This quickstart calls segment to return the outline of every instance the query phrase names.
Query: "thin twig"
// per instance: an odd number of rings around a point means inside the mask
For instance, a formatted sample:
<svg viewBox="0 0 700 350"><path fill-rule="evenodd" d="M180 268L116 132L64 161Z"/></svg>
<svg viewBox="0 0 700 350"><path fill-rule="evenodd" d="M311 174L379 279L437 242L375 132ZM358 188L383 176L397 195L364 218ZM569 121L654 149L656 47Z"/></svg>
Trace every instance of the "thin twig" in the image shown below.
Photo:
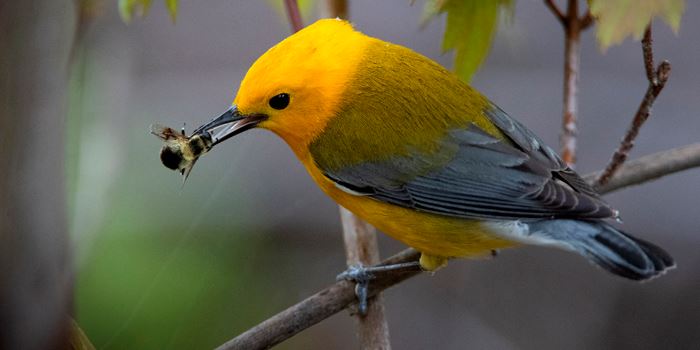
<svg viewBox="0 0 700 350"><path fill-rule="evenodd" d="M580 33L589 27L593 23L594 18L588 10L583 16L579 17L578 5L578 0L568 0L566 12L562 11L553 0L544 0L546 5L563 26L565 34L564 71L564 85L562 133L560 139L562 159L570 166L574 165L576 161L577 127L578 101L577 102L580 53Z"/></svg>
<svg viewBox="0 0 700 350"><path fill-rule="evenodd" d="M285 0L286 11L288 15L291 27L293 32L296 32L300 30L304 27L300 12L298 5L297 0Z"/></svg>
<svg viewBox="0 0 700 350"><path fill-rule="evenodd" d="M348 4L348 0L328 0L328 7L329 17L335 18L348 19L349 17Z"/></svg>
<svg viewBox="0 0 700 350"><path fill-rule="evenodd" d="M342 310L357 301L354 294L354 284L347 281L340 281L276 315L220 346L217 350L248 349L267 349L285 340ZM599 188L601 194L612 192L629 186L636 185L684 170L700 166L700 143L690 145L649 155L623 165L620 169L606 185ZM414 272L377 274L370 287L369 296L375 295L383 290L419 274L419 270ZM407 249L381 263L385 265L416 261L419 255L414 249ZM585 175L586 180L590 183L597 178L600 172Z"/></svg>
<svg viewBox="0 0 700 350"><path fill-rule="evenodd" d="M563 120L562 124L561 145L561 152L563 160L570 166L574 165L576 161L577 127L578 102L577 98L578 92L578 84L580 53L580 38L581 24L578 15L578 0L569 0L567 10L564 27L565 33L564 85Z"/></svg>
<svg viewBox="0 0 700 350"><path fill-rule="evenodd" d="M578 103L577 99L580 51L580 34L578 25L569 24L565 26L565 49L564 72L564 89L563 118L561 140L561 152L562 158L569 166L573 166L576 161L577 125L577 115Z"/></svg>
<svg viewBox="0 0 700 350"><path fill-rule="evenodd" d="M553 0L546 0L544 1L546 5L560 22L563 25L565 25L565 20L566 18L562 11L556 4Z"/></svg>
<svg viewBox="0 0 700 350"><path fill-rule="evenodd" d="M634 145L634 141L643 125L650 116L652 107L656 99L667 82L671 68L669 61L664 61L654 70L655 65L653 57L653 53L651 29L651 25L649 25L642 40L642 48L645 71L649 84L644 96L630 125L620 145L613 155L611 160L596 182L596 186L602 186L606 184L625 161Z"/></svg>
<svg viewBox="0 0 700 350"><path fill-rule="evenodd" d="M646 29L641 44L643 56L644 66L648 82L652 84L656 84L655 67L653 52L653 47L652 28L650 23Z"/></svg>

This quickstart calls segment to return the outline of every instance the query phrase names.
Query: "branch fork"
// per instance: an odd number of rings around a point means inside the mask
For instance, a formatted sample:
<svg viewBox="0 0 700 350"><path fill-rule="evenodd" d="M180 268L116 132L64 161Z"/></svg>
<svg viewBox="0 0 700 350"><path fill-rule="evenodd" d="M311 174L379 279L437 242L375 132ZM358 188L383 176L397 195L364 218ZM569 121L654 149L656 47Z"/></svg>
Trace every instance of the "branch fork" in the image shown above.
<svg viewBox="0 0 700 350"><path fill-rule="evenodd" d="M670 63L666 60L663 61L655 68L653 53L653 45L651 24L648 25L641 43L645 70L648 82L648 86L644 96L626 133L620 145L613 155L611 160L604 170L595 182L595 186L599 187L606 185L625 161L634 145L634 141L638 135L641 128L649 117L651 113L652 106L668 80L671 69Z"/></svg>

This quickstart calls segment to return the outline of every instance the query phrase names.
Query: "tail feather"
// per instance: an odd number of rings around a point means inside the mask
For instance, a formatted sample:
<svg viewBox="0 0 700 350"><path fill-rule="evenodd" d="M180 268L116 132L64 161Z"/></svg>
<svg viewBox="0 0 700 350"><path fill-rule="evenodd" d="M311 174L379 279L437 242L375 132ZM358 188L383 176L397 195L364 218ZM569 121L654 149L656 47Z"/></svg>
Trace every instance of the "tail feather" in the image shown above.
<svg viewBox="0 0 700 350"><path fill-rule="evenodd" d="M671 256L666 251L650 242L629 235L623 232L619 232L624 235L638 244L647 255L647 256L651 258L657 271L663 271L669 268L675 267L675 262Z"/></svg>
<svg viewBox="0 0 700 350"><path fill-rule="evenodd" d="M557 246L580 253L601 267L614 274L634 280L646 280L657 276L675 266L673 259L668 253L658 246L620 231L611 225L603 221L561 220L545 220L529 223L529 238L539 243Z"/></svg>

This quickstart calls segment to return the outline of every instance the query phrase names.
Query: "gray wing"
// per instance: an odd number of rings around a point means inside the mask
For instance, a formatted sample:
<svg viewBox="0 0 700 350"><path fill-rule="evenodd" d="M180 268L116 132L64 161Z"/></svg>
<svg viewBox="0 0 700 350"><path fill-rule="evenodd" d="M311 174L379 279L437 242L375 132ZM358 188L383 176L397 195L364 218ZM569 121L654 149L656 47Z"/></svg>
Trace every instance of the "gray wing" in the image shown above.
<svg viewBox="0 0 700 350"><path fill-rule="evenodd" d="M581 177L565 165L552 149L546 146L530 131L495 106L488 113L498 128L507 136L508 140L497 139L474 125L450 132L441 145L441 150L430 154L415 152L409 156L362 163L337 170L330 171L319 165L327 177L336 183L338 187L356 195L365 195L377 200L412 209L442 215L472 219L571 218L607 218L616 214Z"/></svg>

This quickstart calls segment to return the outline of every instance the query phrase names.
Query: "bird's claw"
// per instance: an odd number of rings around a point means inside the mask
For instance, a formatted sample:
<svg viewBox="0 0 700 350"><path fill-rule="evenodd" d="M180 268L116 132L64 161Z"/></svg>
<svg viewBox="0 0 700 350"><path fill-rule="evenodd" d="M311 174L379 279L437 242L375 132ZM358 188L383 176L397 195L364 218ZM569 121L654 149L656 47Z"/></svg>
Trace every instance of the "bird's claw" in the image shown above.
<svg viewBox="0 0 700 350"><path fill-rule="evenodd" d="M367 314L368 302L367 303L369 281L373 279L374 275L366 268L361 266L352 266L340 274L336 278L337 281L344 280L352 281L356 283L355 288L355 293L358 299L358 312L363 316Z"/></svg>
<svg viewBox="0 0 700 350"><path fill-rule="evenodd" d="M417 260L412 262L408 262L386 265L381 265L366 267L358 265L348 267L348 269L337 276L335 280L348 280L356 283L355 289L355 293L358 299L358 312L363 316L367 314L368 304L368 290L369 282L375 278L377 274L392 272L398 272L402 271L406 272L411 271L421 271L422 269L420 264Z"/></svg>

